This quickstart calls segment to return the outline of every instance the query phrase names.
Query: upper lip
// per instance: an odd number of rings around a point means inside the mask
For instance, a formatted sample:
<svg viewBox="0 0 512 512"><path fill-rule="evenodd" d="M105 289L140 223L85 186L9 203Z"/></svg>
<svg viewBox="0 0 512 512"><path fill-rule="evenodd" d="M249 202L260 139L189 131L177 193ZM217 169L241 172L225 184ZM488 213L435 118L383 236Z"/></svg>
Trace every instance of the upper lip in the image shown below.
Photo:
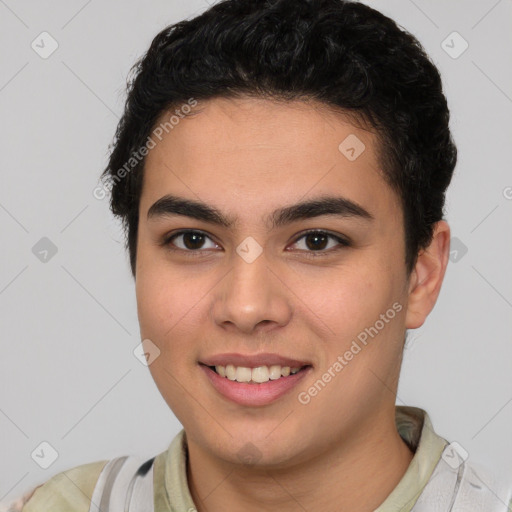
<svg viewBox="0 0 512 512"><path fill-rule="evenodd" d="M226 366L229 364L240 367L253 367L279 365L284 367L287 366L291 368L299 368L305 366L311 365L311 363L294 359L271 353L263 353L251 355L245 355L237 353L225 353L223 354L217 354L200 360L199 362L208 366Z"/></svg>

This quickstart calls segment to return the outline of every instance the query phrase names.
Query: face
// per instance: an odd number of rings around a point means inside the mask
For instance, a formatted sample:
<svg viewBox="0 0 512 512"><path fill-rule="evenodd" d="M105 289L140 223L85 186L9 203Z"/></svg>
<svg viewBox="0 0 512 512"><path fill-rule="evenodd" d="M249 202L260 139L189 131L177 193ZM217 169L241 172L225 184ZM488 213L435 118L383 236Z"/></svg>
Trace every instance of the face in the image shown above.
<svg viewBox="0 0 512 512"><path fill-rule="evenodd" d="M345 440L367 435L393 408L405 331L408 293L402 213L398 198L383 179L376 155L377 140L373 134L350 124L348 120L318 104L300 102L284 103L247 99L216 99L198 104L195 115L180 120L147 155L140 207L136 273L136 292L141 338L157 356L148 367L162 395L187 432L187 439L211 456L232 462L249 461L277 466L304 461ZM235 382L208 367L229 365L227 374L240 380L269 380L263 383ZM288 377L286 366L301 369ZM308 209L297 205L313 202ZM160 202L167 195L175 199Z"/></svg>

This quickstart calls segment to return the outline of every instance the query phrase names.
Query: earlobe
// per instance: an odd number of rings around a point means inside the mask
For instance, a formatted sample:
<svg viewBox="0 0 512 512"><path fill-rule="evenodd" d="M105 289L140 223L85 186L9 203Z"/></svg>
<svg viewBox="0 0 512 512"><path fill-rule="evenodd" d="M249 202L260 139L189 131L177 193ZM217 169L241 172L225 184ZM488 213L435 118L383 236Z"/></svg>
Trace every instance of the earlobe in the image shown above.
<svg viewBox="0 0 512 512"><path fill-rule="evenodd" d="M409 290L408 303L406 315L406 329L414 329L419 327L423 324L433 308L439 295L449 259L450 241L450 228L447 222L443 220L438 222L435 226L433 238L431 244L420 252L414 269L411 275Z"/></svg>

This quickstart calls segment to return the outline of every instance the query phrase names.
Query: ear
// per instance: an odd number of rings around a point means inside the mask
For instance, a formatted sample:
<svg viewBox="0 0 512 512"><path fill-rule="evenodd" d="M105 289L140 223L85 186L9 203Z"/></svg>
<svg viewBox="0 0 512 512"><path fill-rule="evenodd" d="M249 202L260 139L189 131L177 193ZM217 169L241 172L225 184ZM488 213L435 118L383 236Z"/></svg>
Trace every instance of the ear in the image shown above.
<svg viewBox="0 0 512 512"><path fill-rule="evenodd" d="M436 302L441 289L442 284L449 259L450 243L450 228L446 221L442 220L435 224L432 242L427 248L420 251L415 267L411 273L408 297L408 302L406 316L406 329L416 329L422 325L432 310Z"/></svg>

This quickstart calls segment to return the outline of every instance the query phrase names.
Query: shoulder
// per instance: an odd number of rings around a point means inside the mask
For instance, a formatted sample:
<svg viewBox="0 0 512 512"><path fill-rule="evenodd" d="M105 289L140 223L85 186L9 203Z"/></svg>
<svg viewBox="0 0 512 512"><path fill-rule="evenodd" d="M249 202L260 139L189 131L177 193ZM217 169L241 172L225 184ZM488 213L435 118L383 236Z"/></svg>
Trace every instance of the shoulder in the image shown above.
<svg viewBox="0 0 512 512"><path fill-rule="evenodd" d="M92 495L100 474L108 460L104 460L81 465L62 472L57 474L25 495L28 499L21 510L25 512L89 512ZM14 507L12 511L17 511Z"/></svg>
<svg viewBox="0 0 512 512"><path fill-rule="evenodd" d="M460 510L472 510L486 512L509 512L509 507L512 503L512 476L500 474L494 470L476 461L471 461L470 463L466 462L460 473L460 489L456 497L456 503Z"/></svg>
<svg viewBox="0 0 512 512"><path fill-rule="evenodd" d="M416 512L444 510L449 505L452 512L509 512L512 501L512 475L500 474L477 461L468 460L468 454L456 443L452 443L446 446L428 482L412 510Z"/></svg>

